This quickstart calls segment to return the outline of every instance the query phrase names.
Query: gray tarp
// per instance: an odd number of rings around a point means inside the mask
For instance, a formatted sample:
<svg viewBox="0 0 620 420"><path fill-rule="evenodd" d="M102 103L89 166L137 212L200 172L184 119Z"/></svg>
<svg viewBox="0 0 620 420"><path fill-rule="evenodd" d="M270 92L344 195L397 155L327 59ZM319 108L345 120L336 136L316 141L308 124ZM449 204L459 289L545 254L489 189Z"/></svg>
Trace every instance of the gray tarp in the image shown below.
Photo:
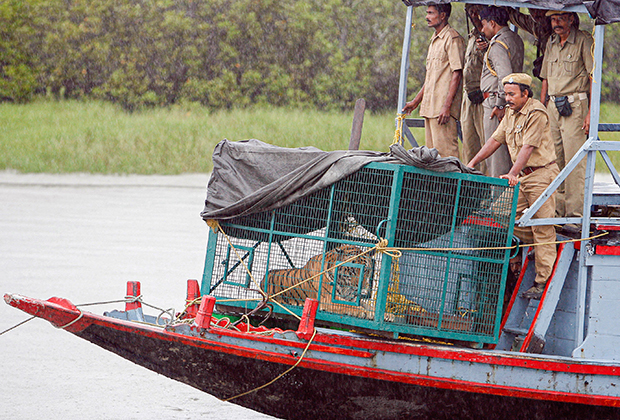
<svg viewBox="0 0 620 420"><path fill-rule="evenodd" d="M584 1L580 0L535 0L521 1L519 0L513 1L507 0L511 3L514 3L513 7L523 7L529 4L535 5L545 9L561 10L566 7L580 5L584 5L588 11L591 17L595 19L597 24L608 24L616 22L620 22L620 0L588 0ZM453 2L450 0L402 0L408 6L412 5L417 6L427 5L430 3L448 3Z"/></svg>
<svg viewBox="0 0 620 420"><path fill-rule="evenodd" d="M441 158L435 149L429 149L424 146L408 150L399 145L392 146L390 153L367 151L343 151L325 152L313 147L305 147L293 149L278 147L256 140L233 142L224 140L215 147L213 155L213 171L207 187L207 196L204 209L201 215L205 220L212 219L224 220L248 215L279 208L330 185L343 178L357 171L369 162L384 162L410 165L439 172L459 172L482 175L478 171L468 168L455 158Z"/></svg>

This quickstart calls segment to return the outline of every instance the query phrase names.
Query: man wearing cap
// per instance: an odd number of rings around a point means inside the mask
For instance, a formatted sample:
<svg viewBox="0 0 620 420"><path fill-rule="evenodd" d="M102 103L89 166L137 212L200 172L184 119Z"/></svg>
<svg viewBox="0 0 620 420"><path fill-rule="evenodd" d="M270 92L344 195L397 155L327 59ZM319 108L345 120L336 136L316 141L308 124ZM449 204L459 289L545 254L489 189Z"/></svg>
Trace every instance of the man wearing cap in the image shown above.
<svg viewBox="0 0 620 420"><path fill-rule="evenodd" d="M484 112L484 138L488 139L496 129L504 115L506 102L501 80L509 74L522 71L524 55L524 44L520 37L507 27L508 13L502 8L494 6L488 6L480 11L479 15L482 25L482 32L489 41L489 45L483 59L483 64L480 83L484 98L483 106ZM502 145L500 149L487 163L489 175L496 177L507 173L511 166L510 156L506 147Z"/></svg>
<svg viewBox="0 0 620 420"><path fill-rule="evenodd" d="M425 120L425 132L426 146L430 148L436 148L442 157L459 157L459 153L456 122L460 116L461 96L461 88L465 43L463 38L448 23L451 11L451 4L432 4L427 7L426 18L428 26L435 30L429 46L426 63L426 70L425 83L414 99L406 104L402 111L406 115L420 106L420 114Z"/></svg>
<svg viewBox="0 0 620 420"><path fill-rule="evenodd" d="M551 130L560 169L564 168L585 142L589 131L590 117L588 95L591 87L590 76L593 69L593 59L591 49L594 41L591 36L575 27L576 13L561 11L549 11L553 33L547 42L546 50L541 71L542 84L541 93L541 101L546 104L550 119ZM581 217L583 212L584 190L586 162L584 158L566 179L559 191L556 213L558 217ZM569 234L577 234L581 229L575 225L566 225L562 231Z"/></svg>
<svg viewBox="0 0 620 420"><path fill-rule="evenodd" d="M509 151L512 163L510 170L499 178L507 179L511 187L520 182L520 186L517 207L517 219L520 218L525 209L530 207L560 172L555 160L555 151L550 132L549 119L546 109L543 104L534 98L531 88L532 79L528 74L516 73L504 77L502 81L505 93L508 110L498 127L479 152L467 165L472 168L481 161L487 158L499 149L501 145L506 145ZM530 299L539 299L542 295L546 283L551 274L556 257L556 247L554 243L556 235L553 225L523 227L515 226L514 233L524 243L542 244L536 246L535 266L536 274L534 286L523 293L522 297ZM555 200L552 194L532 218L552 218L555 212Z"/></svg>

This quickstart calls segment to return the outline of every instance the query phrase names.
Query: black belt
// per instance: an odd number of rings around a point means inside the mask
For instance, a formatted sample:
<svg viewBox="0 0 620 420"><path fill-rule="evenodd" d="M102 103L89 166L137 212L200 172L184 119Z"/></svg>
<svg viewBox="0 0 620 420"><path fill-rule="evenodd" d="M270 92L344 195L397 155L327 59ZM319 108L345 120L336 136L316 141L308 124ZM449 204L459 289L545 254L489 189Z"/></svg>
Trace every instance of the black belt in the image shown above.
<svg viewBox="0 0 620 420"><path fill-rule="evenodd" d="M526 167L521 170L521 172L523 175L524 176L528 175L539 169L546 167L555 163L555 160L543 166L534 166Z"/></svg>

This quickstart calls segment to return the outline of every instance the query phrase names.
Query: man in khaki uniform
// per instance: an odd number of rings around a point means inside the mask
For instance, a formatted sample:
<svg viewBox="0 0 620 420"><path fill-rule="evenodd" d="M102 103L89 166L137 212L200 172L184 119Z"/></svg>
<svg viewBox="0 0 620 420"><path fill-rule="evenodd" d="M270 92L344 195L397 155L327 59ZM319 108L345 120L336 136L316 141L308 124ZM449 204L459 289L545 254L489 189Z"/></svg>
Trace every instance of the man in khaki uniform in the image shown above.
<svg viewBox="0 0 620 420"><path fill-rule="evenodd" d="M558 164L562 170L586 141L590 123L590 117L588 96L591 87L590 76L593 69L592 47L593 41L592 36L574 27L575 17L573 13L558 11L550 11L546 13L550 17L554 34L548 40L541 73L542 78L541 101L547 105ZM584 189L586 161L584 158L566 179L559 191L556 213L560 217L581 217L583 212ZM566 225L563 232L576 235L581 230L575 225ZM548 94L549 103L545 102Z"/></svg>
<svg viewBox="0 0 620 420"><path fill-rule="evenodd" d="M517 205L517 218L520 218L525 209L529 208L559 174L559 169L555 161L554 143L551 137L549 119L546 109L542 103L533 98L531 87L532 78L528 74L519 73L506 76L502 81L506 95L506 102L509 108L497 129L481 150L467 165L472 167L493 154L503 145L507 145L513 165L507 173L499 177L507 180L512 187L521 182ZM522 227L515 226L515 235L525 243L546 244L536 246L535 259L536 278L534 286L522 294L524 298L539 299L542 295L546 283L551 274L556 257L556 245L552 243L556 238L555 228L551 225L544 226ZM542 205L533 218L552 218L555 211L554 195Z"/></svg>
<svg viewBox="0 0 620 420"><path fill-rule="evenodd" d="M479 152L485 141L483 119L483 110L482 101L484 100L482 91L480 89L480 78L482 70L484 52L477 45L476 41L482 34L480 30L482 26L480 21L478 15L483 6L475 4L465 4L466 13L474 26L468 36L463 73L463 96L461 106L461 124L463 148L463 161L468 162ZM485 162L481 162L476 169L484 173L487 171Z"/></svg>
<svg viewBox="0 0 620 420"><path fill-rule="evenodd" d="M524 54L524 47L523 42L519 36L507 27L508 14L504 9L494 6L488 6L481 10L479 15L482 25L482 32L489 41L489 45L483 58L483 64L480 85L485 99L483 103L484 115L484 129L485 139L489 138L497 128L505 113L504 109L506 102L501 80L509 74L522 71ZM511 166L510 156L506 147L502 146L487 163L489 175L495 177L506 174Z"/></svg>
<svg viewBox="0 0 620 420"><path fill-rule="evenodd" d="M425 83L414 99L406 104L402 111L405 115L420 106L420 115L425 118L425 130L426 146L430 148L436 148L442 157L454 156L458 158L459 154L456 122L460 115L462 71L463 67L465 43L463 38L447 23L452 9L450 4L428 5L426 19L429 27L434 28L435 32L431 40L427 54Z"/></svg>

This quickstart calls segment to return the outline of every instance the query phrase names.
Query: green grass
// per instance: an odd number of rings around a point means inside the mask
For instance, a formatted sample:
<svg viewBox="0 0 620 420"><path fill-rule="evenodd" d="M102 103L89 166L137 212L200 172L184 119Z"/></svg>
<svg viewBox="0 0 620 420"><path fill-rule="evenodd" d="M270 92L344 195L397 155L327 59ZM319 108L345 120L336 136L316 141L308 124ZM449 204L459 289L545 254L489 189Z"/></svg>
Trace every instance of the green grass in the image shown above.
<svg viewBox="0 0 620 420"><path fill-rule="evenodd" d="M128 114L112 104L103 102L53 101L40 100L26 105L4 103L0 105L0 170L58 173L69 172L157 174L174 174L212 171L211 157L214 146L223 139L238 140L254 138L276 145L288 147L314 146L324 150L347 149L349 140L353 113L328 113L312 110L276 108L256 108L211 112L205 108L193 106L146 110ZM366 112L361 143L361 149L387 151L393 140L395 113L373 114ZM605 104L601 111L601 122L620 122L620 105ZM620 133L602 133L603 140L620 140ZM424 139L423 129L415 129L414 134L419 141ZM620 166L620 156L611 152L612 160ZM596 167L602 169L605 165L600 161Z"/></svg>
<svg viewBox="0 0 620 420"><path fill-rule="evenodd" d="M324 113L319 111L277 108L261 108L211 112L201 107L174 107L170 109L154 109L128 114L110 103L66 101L39 101L27 105L0 104L0 126L5 127L0 134L0 169L11 169L23 172L40 172L59 173L66 172L172 174L210 171L213 147L223 139L238 140L254 138L273 144L288 147L314 146L324 150L348 149L353 113ZM394 135L394 115L374 115L366 113L362 137L362 148L387 151Z"/></svg>

